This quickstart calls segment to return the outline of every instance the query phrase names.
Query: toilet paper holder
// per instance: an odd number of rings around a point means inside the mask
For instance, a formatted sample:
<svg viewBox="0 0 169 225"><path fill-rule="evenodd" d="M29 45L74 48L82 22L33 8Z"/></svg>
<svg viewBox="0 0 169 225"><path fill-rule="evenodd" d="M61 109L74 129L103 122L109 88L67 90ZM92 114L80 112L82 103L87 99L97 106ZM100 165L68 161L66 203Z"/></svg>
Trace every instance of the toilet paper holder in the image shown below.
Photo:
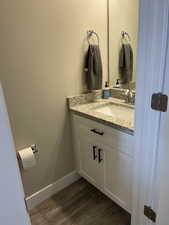
<svg viewBox="0 0 169 225"><path fill-rule="evenodd" d="M34 154L38 153L39 151L36 144L34 144L30 146ZM19 159L19 154L17 155L18 157Z"/></svg>
<svg viewBox="0 0 169 225"><path fill-rule="evenodd" d="M36 144L34 144L21 150L17 152L17 157L18 163L20 170L28 170L30 168L34 167L36 164L36 158L35 154L39 152L39 151Z"/></svg>
<svg viewBox="0 0 169 225"><path fill-rule="evenodd" d="M36 144L32 144L34 145L31 145L32 150L34 154L38 153L39 151Z"/></svg>

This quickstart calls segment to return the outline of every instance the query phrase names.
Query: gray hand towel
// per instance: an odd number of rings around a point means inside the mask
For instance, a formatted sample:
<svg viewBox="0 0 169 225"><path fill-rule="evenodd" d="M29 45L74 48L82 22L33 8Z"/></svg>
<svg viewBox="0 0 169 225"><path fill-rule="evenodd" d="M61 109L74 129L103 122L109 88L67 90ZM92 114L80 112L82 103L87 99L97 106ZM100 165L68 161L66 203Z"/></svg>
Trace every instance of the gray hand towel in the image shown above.
<svg viewBox="0 0 169 225"><path fill-rule="evenodd" d="M127 84L132 81L133 73L133 52L132 48L130 44L123 44L120 51L119 58L119 71L122 85L123 84Z"/></svg>
<svg viewBox="0 0 169 225"><path fill-rule="evenodd" d="M98 90L102 88L102 61L101 56L100 49L98 45L89 45L89 47L86 58L86 63L85 70L87 73L86 81L87 83L88 90Z"/></svg>

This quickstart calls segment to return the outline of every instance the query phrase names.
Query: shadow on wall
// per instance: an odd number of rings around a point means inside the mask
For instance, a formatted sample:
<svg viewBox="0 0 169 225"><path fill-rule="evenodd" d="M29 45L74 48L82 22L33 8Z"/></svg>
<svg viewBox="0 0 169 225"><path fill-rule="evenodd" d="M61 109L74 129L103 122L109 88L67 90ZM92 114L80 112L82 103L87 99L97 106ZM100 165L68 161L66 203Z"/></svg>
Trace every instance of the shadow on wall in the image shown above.
<svg viewBox="0 0 169 225"><path fill-rule="evenodd" d="M50 162L52 162L53 161L53 166L52 165L53 171L52 169L51 173L53 177L57 177L59 179L71 172L69 168L66 171L65 169L65 165L72 165L72 161L73 162L75 163L73 151L73 143L72 138L71 125L70 116L68 112L68 110L66 107L66 114L65 116L63 128L61 133L61 137L56 142L55 146L52 150L50 156L48 160ZM49 164L47 165L47 169L50 173L51 164L49 168L48 166ZM45 178L44 176L44 180L48 180L48 176L47 175ZM75 165L72 166L72 172L75 168ZM55 158L57 160L55 161L52 160ZM65 137L68 137L66 140ZM65 159L64 161L62 160ZM67 154L67 158L66 156ZM64 168L63 166L64 164Z"/></svg>
<svg viewBox="0 0 169 225"><path fill-rule="evenodd" d="M36 156L37 160L37 165L33 168L27 171L22 171L22 175L25 192L27 197L43 188L59 179L68 174L75 169L74 161L74 157L72 147L72 136L70 120L67 105L66 103L65 108L65 113L61 128L57 124L57 117L54 123L56 123L56 131L49 137L46 133L46 137L44 140L40 139L39 144L37 139L37 144L39 148L39 152Z"/></svg>

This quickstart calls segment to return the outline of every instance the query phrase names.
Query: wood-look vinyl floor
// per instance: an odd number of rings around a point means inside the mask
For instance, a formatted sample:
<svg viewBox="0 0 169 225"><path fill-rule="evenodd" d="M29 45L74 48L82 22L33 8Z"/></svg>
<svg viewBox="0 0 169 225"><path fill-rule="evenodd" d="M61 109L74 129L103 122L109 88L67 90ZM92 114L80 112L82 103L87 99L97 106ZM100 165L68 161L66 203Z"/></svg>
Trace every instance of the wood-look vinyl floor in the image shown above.
<svg viewBox="0 0 169 225"><path fill-rule="evenodd" d="M54 196L48 200L47 200L30 212L31 217L32 225L130 225L130 215L122 209L98 190L83 179L80 180L58 193Z"/></svg>

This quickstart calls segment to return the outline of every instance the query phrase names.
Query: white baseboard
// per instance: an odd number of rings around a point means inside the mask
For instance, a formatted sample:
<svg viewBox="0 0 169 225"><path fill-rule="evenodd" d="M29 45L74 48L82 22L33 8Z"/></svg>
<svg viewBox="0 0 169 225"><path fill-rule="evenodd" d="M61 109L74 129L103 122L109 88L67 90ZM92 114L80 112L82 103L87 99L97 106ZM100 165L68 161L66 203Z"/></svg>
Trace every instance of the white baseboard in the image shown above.
<svg viewBox="0 0 169 225"><path fill-rule="evenodd" d="M76 173L78 172L74 171L73 172L65 176L54 183L49 185L35 193L27 198L26 199L27 205L29 210L33 209L34 208L41 203L49 198L55 194L73 183L79 179L81 177Z"/></svg>

